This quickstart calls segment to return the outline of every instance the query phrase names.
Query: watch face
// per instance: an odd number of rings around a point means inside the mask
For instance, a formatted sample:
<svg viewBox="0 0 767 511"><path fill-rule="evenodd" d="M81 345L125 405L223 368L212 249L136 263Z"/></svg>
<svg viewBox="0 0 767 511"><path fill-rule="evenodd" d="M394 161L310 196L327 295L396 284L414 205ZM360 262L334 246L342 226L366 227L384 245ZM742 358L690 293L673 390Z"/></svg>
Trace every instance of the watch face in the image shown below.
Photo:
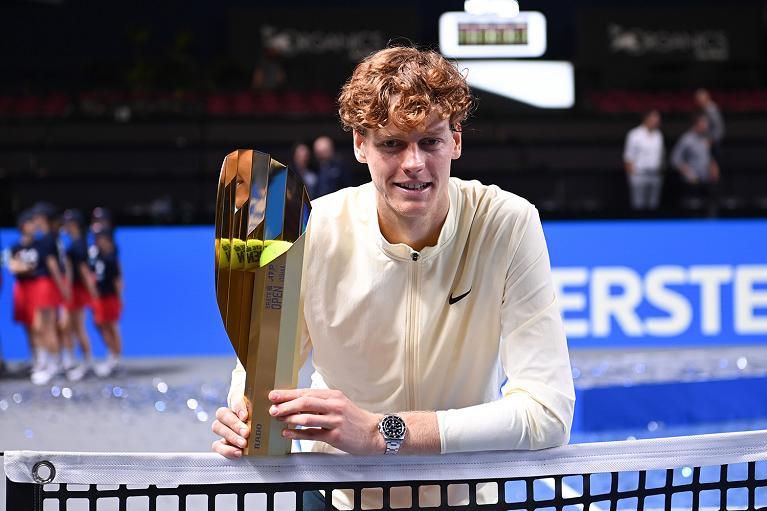
<svg viewBox="0 0 767 511"><path fill-rule="evenodd" d="M386 438L403 438L405 433L405 423L400 417L394 416L386 416L382 421L381 426L382 432Z"/></svg>

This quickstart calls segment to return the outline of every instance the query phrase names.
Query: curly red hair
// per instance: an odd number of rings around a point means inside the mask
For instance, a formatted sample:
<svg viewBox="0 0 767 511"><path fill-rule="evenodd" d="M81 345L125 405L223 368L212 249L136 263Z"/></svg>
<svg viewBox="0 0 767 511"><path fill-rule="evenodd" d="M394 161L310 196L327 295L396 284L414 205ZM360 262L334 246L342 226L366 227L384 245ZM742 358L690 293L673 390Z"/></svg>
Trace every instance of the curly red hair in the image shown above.
<svg viewBox="0 0 767 511"><path fill-rule="evenodd" d="M342 88L339 97L339 115L345 131L353 130L365 135L367 130L382 128L391 122L400 129L408 131L422 124L435 108L444 119L448 119L452 129L457 129L467 117L474 103L465 79L457 67L436 52L409 47L391 47L379 51L367 57L357 65L351 77Z"/></svg>

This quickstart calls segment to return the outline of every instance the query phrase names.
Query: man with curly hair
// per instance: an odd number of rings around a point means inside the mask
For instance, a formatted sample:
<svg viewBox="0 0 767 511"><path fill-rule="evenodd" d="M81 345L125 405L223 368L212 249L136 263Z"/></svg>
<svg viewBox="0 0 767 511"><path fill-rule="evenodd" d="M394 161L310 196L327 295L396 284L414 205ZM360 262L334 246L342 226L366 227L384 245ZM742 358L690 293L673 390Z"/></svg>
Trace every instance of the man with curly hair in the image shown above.
<svg viewBox="0 0 767 511"><path fill-rule="evenodd" d="M371 182L356 188L347 188L313 201L303 291L303 352L312 350L312 389L274 389L270 394L271 414L286 424L285 437L313 442L312 451L362 454L437 453L499 449L540 449L567 443L575 400L565 336L554 292L547 249L537 211L528 201L495 187L449 177L452 161L461 157L462 125L474 104L464 77L455 66L436 53L407 47L384 48L360 62L340 93L339 112L344 128L352 132L355 157L370 168ZM233 374L229 408L220 408L212 430L222 437L213 448L226 457L239 457L248 433L246 408L242 403L245 374L239 365ZM420 503L440 501L438 491L420 497ZM350 505L350 495L339 494L334 505ZM490 489L479 492L479 502L493 501Z"/></svg>

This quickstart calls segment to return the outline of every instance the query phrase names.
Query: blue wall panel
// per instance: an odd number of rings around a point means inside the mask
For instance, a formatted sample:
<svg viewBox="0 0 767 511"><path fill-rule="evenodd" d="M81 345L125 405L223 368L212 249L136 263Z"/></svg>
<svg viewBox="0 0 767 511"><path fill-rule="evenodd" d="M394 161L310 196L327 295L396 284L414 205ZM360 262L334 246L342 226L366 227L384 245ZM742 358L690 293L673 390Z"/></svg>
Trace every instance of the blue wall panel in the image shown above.
<svg viewBox="0 0 767 511"><path fill-rule="evenodd" d="M615 347L721 345L767 342L767 221L679 221L547 222L544 226L571 347ZM215 354L234 354L222 326L215 300L213 278L213 227L123 228L116 230L125 279L125 304L123 324L125 354L139 356ZM0 301L0 338L4 355L9 359L27 358L28 352L22 329L11 322L11 294L12 278L4 268ZM3 247L7 247L17 238L14 230L0 230ZM105 353L96 333L91 327L96 355Z"/></svg>
<svg viewBox="0 0 767 511"><path fill-rule="evenodd" d="M214 289L213 246L213 227L175 227L139 228L121 227L116 232L125 284L122 327L125 355L132 356L234 354L223 328L216 304ZM2 294L0 298L0 336L5 356L10 359L25 358L28 352L22 328L12 323L11 289L12 279L4 268ZM91 325L92 342L97 356L105 351L97 333ZM4 247L8 247L15 239L15 233L6 229L0 233Z"/></svg>

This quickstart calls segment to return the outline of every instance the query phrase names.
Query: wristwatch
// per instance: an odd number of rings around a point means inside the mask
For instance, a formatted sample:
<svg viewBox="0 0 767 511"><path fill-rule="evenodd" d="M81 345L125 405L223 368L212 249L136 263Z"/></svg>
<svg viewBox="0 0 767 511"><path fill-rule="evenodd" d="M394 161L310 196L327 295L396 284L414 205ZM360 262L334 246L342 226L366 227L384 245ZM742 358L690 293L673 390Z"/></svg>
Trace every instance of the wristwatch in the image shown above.
<svg viewBox="0 0 767 511"><path fill-rule="evenodd" d="M395 414L386 414L377 426L384 439L386 446L385 455L391 455L397 454L403 441L404 441L407 429L404 420L399 416Z"/></svg>

